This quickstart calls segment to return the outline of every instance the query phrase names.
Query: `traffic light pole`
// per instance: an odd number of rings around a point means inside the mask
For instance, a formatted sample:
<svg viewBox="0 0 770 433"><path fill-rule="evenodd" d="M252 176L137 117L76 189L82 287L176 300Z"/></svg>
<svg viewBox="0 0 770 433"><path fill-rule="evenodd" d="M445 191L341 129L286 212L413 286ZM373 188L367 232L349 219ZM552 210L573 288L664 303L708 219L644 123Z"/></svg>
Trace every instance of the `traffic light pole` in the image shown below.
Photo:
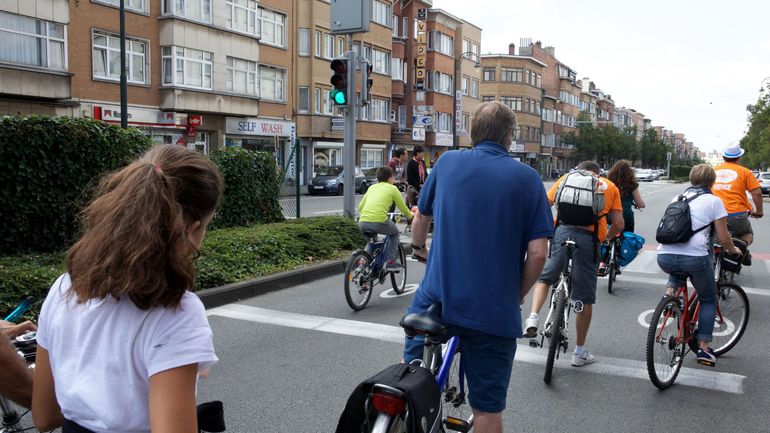
<svg viewBox="0 0 770 433"><path fill-rule="evenodd" d="M343 183L344 187L343 191L344 195L343 200L343 213L345 217L354 218L356 214L355 191L355 167L356 145L356 115L359 105L359 100L355 93L356 85L356 67L357 61L355 51L353 51L353 40L352 35L348 35L348 52L344 55L350 59L349 67L347 71L347 85L350 90L350 99L349 104L345 111L345 123L343 157L344 175Z"/></svg>

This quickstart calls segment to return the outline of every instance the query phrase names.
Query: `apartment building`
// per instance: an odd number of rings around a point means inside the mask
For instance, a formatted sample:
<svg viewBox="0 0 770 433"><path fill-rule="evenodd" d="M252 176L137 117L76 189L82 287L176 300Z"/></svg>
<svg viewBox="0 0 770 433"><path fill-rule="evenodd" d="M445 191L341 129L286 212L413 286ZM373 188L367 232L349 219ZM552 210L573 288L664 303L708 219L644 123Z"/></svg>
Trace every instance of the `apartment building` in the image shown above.
<svg viewBox="0 0 770 433"><path fill-rule="evenodd" d="M487 101L497 100L508 106L515 112L517 120L517 128L515 132L514 141L509 152L521 161L536 167L537 161L541 156L541 137L544 124L544 118L541 114L546 94L543 88L542 79L546 64L530 56L515 55L515 44L510 44L508 54L494 54L482 55L482 75L481 92L482 100Z"/></svg>
<svg viewBox="0 0 770 433"><path fill-rule="evenodd" d="M32 114L69 115L73 112L69 100L72 93L72 77L69 66L71 62L68 56L68 34L71 30L68 0L5 0L0 2L0 115Z"/></svg>
<svg viewBox="0 0 770 433"><path fill-rule="evenodd" d="M596 113L596 120L599 125L608 125L613 123L612 117L615 107L615 103L610 94L605 94L600 88L595 88L591 91L597 96Z"/></svg>
<svg viewBox="0 0 770 433"><path fill-rule="evenodd" d="M349 48L346 36L330 34L330 4L325 0L298 0L296 29L299 41L295 64L296 68L297 105L295 109L298 137L306 157L304 177L310 178L318 167L330 165L342 165L343 139L345 125L341 110L334 108L330 95L331 60L344 54ZM372 19L369 32L355 35L353 50L370 61L373 67L371 95L371 102L359 111L357 125L356 164L364 169L383 165L386 161L387 146L390 142L391 124L391 79L393 63L391 57L393 14L390 0L372 0ZM357 70L357 91L360 91L360 70Z"/></svg>
<svg viewBox="0 0 770 433"><path fill-rule="evenodd" d="M470 127L473 115L481 102L480 85L482 75L481 52L481 46L482 28L463 20L456 41L456 57L461 59L457 64L458 68L455 76L459 78L457 83L459 104L456 105L455 116L456 132L458 148L471 147Z"/></svg>
<svg viewBox="0 0 770 433"><path fill-rule="evenodd" d="M618 128L621 129L629 128L633 127L633 111L624 107L615 107L612 115L613 125Z"/></svg>

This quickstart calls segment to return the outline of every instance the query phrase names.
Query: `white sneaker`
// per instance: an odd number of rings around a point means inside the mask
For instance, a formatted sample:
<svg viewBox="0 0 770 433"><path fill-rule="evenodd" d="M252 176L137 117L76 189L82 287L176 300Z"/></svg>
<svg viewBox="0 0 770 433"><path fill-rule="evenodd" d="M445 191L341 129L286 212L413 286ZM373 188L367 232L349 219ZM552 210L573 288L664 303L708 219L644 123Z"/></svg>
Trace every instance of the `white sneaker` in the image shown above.
<svg viewBox="0 0 770 433"><path fill-rule="evenodd" d="M537 337L538 325L539 318L533 318L531 317L526 320L525 324L525 328L524 337L527 338L533 338Z"/></svg>
<svg viewBox="0 0 770 433"><path fill-rule="evenodd" d="M596 362L594 356L586 351L585 351L582 356L577 354L573 353L571 364L572 366L579 367L594 363Z"/></svg>

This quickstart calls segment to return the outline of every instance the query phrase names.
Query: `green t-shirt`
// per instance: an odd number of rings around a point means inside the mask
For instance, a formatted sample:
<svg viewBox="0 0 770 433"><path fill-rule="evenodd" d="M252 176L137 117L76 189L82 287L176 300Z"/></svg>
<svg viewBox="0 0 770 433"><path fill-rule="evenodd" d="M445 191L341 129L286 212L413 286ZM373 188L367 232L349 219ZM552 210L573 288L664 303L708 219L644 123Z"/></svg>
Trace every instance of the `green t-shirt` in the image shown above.
<svg viewBox="0 0 770 433"><path fill-rule="evenodd" d="M411 219L413 215L406 205L400 192L396 186L386 182L381 182L370 186L359 204L359 221L364 222L385 222L388 218L388 213L392 204L395 203L402 213Z"/></svg>

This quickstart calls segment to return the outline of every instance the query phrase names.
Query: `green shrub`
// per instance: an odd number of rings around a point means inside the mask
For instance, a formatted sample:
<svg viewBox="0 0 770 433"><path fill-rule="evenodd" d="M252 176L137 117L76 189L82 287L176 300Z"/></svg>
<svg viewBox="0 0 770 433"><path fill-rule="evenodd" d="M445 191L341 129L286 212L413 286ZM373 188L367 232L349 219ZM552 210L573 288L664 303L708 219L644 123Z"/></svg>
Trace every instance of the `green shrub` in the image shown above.
<svg viewBox="0 0 770 433"><path fill-rule="evenodd" d="M78 231L78 213L89 198L88 192L105 173L123 167L152 145L151 140L137 129L123 129L95 120L78 118L35 116L24 117L0 116L0 207L3 216L0 228L0 254L35 251L53 251L63 249L72 242Z"/></svg>
<svg viewBox="0 0 770 433"><path fill-rule="evenodd" d="M284 220L278 200L279 194L279 179L275 159L271 154L264 152L256 152L236 147L226 147L213 153L211 158L217 165L225 178L225 186L223 202L213 223L213 227L220 228L238 226L247 226L260 223L269 223Z"/></svg>
<svg viewBox="0 0 770 433"><path fill-rule="evenodd" d="M196 288L208 288L288 270L298 266L341 257L348 251L364 246L365 241L356 224L350 219L339 217L321 217L295 220L272 224L214 230L208 233L203 243L197 266ZM64 252L0 257L0 315L7 314L20 300L22 296L31 295L37 297L37 303L30 318L34 317L52 284L63 271Z"/></svg>
<svg viewBox="0 0 770 433"><path fill-rule="evenodd" d="M692 167L685 165L674 165L670 167L670 172L669 179L676 179L689 178L689 174Z"/></svg>

